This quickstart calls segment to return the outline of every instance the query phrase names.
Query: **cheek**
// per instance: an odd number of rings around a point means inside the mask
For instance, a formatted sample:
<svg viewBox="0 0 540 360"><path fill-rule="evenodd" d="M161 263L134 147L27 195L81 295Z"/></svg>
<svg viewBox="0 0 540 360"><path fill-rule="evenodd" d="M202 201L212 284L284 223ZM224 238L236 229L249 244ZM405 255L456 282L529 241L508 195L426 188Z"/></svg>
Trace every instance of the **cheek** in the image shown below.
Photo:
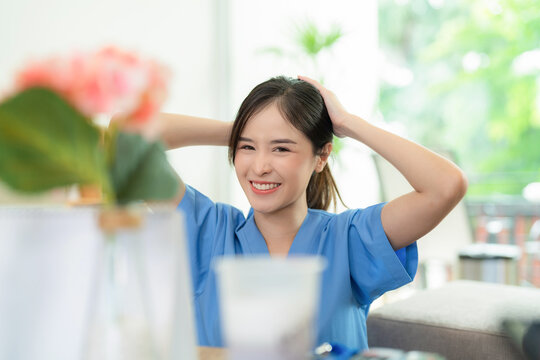
<svg viewBox="0 0 540 360"><path fill-rule="evenodd" d="M305 155L304 156L298 157L295 162L297 163L293 166L295 166L299 169L303 169L310 172L311 173L315 168L317 162L315 156Z"/></svg>
<svg viewBox="0 0 540 360"><path fill-rule="evenodd" d="M315 161L313 161L304 157L296 157L298 158L291 159L282 164L282 169L287 169L287 172L293 174L298 177L304 178L305 177L309 178L313 172L315 168Z"/></svg>
<svg viewBox="0 0 540 360"><path fill-rule="evenodd" d="M237 177L240 181L240 179L243 173L244 175L246 171L246 160L241 156L239 156L237 155L233 164Z"/></svg>

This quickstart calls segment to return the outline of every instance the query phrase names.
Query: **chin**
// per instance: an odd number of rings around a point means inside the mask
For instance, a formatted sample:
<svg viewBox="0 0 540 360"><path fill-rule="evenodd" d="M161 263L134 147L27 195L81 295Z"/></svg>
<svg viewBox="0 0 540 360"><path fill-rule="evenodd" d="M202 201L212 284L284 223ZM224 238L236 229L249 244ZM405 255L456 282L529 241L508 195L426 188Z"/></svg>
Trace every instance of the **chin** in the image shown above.
<svg viewBox="0 0 540 360"><path fill-rule="evenodd" d="M270 214L275 212L281 209L282 207L274 202L266 202L259 200L261 199L254 200L248 197L248 202L249 200L250 205L253 209L255 211L262 214Z"/></svg>
<svg viewBox="0 0 540 360"><path fill-rule="evenodd" d="M269 214L274 212L278 209L276 207L269 205L264 205L256 202L250 201L249 201L251 206L253 209L255 211L259 213L265 214Z"/></svg>

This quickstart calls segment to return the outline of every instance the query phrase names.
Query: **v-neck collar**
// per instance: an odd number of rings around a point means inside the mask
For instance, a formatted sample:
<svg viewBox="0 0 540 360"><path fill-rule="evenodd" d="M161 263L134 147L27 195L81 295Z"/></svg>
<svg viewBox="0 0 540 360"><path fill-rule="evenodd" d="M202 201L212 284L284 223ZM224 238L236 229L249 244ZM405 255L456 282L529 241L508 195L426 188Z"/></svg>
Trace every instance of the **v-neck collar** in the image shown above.
<svg viewBox="0 0 540 360"><path fill-rule="evenodd" d="M306 216L293 240L287 256L302 254L315 254L317 250L317 246L316 235L318 226L315 220L316 216L311 209L308 209ZM236 232L239 240L246 253L254 255L270 255L266 242L255 222L253 214L253 210L251 207L245 222L242 227L238 228Z"/></svg>

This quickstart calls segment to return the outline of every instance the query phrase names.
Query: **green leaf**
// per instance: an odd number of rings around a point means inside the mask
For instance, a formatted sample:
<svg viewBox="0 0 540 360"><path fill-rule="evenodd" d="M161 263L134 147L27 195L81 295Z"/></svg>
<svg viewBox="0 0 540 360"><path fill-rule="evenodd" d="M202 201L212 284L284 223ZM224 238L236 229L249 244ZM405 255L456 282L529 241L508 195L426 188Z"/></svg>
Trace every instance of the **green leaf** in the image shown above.
<svg viewBox="0 0 540 360"><path fill-rule="evenodd" d="M164 200L171 199L176 193L178 189L178 184L177 175L168 162L165 153L165 147L159 142L150 143L143 139L140 135L121 132L118 132L115 138L115 150L114 159L110 170L115 191L119 205L135 201L146 200Z"/></svg>
<svg viewBox="0 0 540 360"><path fill-rule="evenodd" d="M344 143L342 139L334 135L333 138L333 147L332 152L333 152L335 156L339 156L340 153L344 146Z"/></svg>
<svg viewBox="0 0 540 360"><path fill-rule="evenodd" d="M311 56L315 56L321 51L323 46L320 40L321 35L318 29L314 23L309 21L297 28L297 41L300 46L307 55Z"/></svg>
<svg viewBox="0 0 540 360"><path fill-rule="evenodd" d="M44 88L30 88L5 101L0 104L0 178L13 189L24 192L33 193L71 184L106 184L108 179L104 157L99 145L99 131L81 114L55 92Z"/></svg>
<svg viewBox="0 0 540 360"><path fill-rule="evenodd" d="M331 48L343 35L343 33L340 27L336 25L335 24L328 34L325 35L323 42L323 47L326 48Z"/></svg>
<svg viewBox="0 0 540 360"><path fill-rule="evenodd" d="M260 55L273 55L277 57L279 57L284 56L285 52L282 48L275 46L271 46L269 47L265 47L257 50L256 53Z"/></svg>
<svg viewBox="0 0 540 360"><path fill-rule="evenodd" d="M342 37L343 33L341 29L338 25L334 25L327 33L322 32L313 21L309 20L300 25L296 25L296 42L305 54L311 57L316 57L323 49L329 49Z"/></svg>

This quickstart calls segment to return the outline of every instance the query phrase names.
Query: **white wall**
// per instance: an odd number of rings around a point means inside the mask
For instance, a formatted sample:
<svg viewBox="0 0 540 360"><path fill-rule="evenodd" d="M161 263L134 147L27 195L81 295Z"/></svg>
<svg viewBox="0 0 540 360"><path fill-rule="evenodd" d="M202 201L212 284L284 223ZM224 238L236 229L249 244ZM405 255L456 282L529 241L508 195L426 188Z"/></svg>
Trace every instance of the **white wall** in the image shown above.
<svg viewBox="0 0 540 360"><path fill-rule="evenodd" d="M215 0L196 1L192 0L116 0L112 1L96 0L92 1L60 0L5 0L0 3L0 94L11 86L14 73L30 59L59 54L69 54L72 50L90 51L105 45L114 45L127 50L131 50L159 61L170 67L173 74L170 84L170 94L164 110L208 117L219 117L220 93L215 87L215 81L220 78L215 44L218 31L216 27L218 14ZM179 171L186 182L197 184L198 188L212 196L218 197L218 189L215 173L214 159L216 151L208 147L175 150L169 153L173 166Z"/></svg>

